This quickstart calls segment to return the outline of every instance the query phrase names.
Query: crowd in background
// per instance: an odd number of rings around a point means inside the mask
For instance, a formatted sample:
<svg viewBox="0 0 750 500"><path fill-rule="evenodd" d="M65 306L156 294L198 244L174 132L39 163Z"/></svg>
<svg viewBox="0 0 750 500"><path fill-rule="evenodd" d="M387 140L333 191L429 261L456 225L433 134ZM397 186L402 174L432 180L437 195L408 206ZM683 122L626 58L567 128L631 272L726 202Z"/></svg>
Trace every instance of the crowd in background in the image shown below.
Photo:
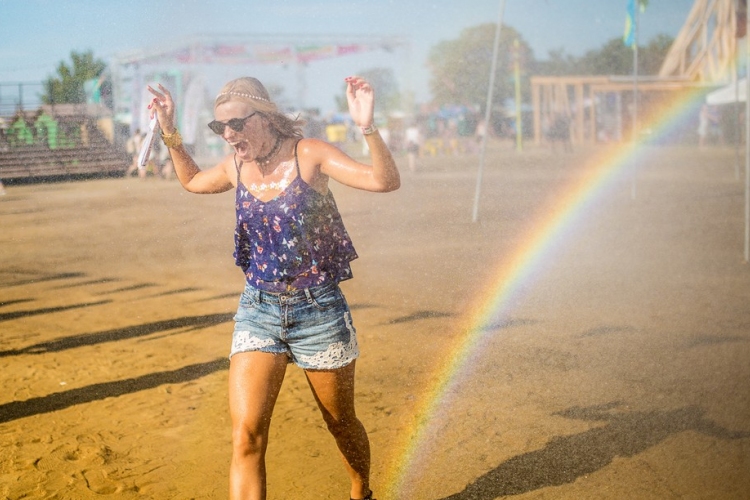
<svg viewBox="0 0 750 500"><path fill-rule="evenodd" d="M167 149L159 138L154 140L150 156L145 166L140 164L140 152L147 134L138 129L136 129L132 136L126 141L125 145L126 151L131 157L131 162L125 173L125 177L131 177L135 172L141 180L150 177L163 178L161 179L170 180L174 178L174 167L171 158Z"/></svg>
<svg viewBox="0 0 750 500"><path fill-rule="evenodd" d="M516 135L515 117L494 113L490 127L484 121L484 115L479 108L461 105L441 106L422 105L412 117L399 112L387 114L376 114L376 123L382 136L394 154L407 156L409 170L417 171L417 158L477 154L485 135L515 143ZM91 121L82 118L70 119L55 117L43 107L34 112L19 112L9 118L0 117L0 152L8 151L14 147L41 146L52 150L86 146L89 141ZM360 132L343 113L324 116L314 110L309 110L300 114L306 121L304 132L306 137L318 138L348 149L350 153L368 155L367 147ZM148 166L139 168L137 164L141 140L145 134L138 130L124 143L132 162L126 172L127 177L136 173L142 178L151 176L170 179L174 176L169 156L157 140ZM725 137L724 129L732 129L726 124L733 117L733 113L721 114L716 106L703 105L698 115L698 127L691 130L700 148L710 144L723 144ZM571 150L571 125L570 118L558 113L542 117L542 141L554 151L559 143L565 152ZM216 144L214 154L227 154L224 144ZM529 124L523 123L524 134L531 128ZM596 138L601 142L610 142L601 138Z"/></svg>
<svg viewBox="0 0 750 500"><path fill-rule="evenodd" d="M380 114L376 116L376 124L382 136L394 154L407 154L410 160L409 168L413 170L417 167L413 160L419 157L432 156L473 154L478 153L481 141L488 130L483 116L478 109L465 106L455 106L433 107L423 106L414 116L409 117L402 113ZM363 140L360 131L341 115L333 115L322 117L313 111L302 114L306 121L305 136L322 139L331 143L342 145L362 143L362 155L367 154L366 144ZM498 119L489 128L490 136L514 138L513 126L508 126L504 120Z"/></svg>

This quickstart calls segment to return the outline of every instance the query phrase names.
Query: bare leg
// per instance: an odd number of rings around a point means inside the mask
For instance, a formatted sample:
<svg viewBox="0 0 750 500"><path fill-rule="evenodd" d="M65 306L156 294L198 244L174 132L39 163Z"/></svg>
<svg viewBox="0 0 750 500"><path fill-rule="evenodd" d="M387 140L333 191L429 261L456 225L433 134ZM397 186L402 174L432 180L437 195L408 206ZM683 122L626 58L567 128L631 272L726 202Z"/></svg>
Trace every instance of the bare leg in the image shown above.
<svg viewBox="0 0 750 500"><path fill-rule="evenodd" d="M306 376L328 428L333 436L340 451L351 480L350 498L362 499L369 491L370 450L369 441L364 427L356 416L354 402L354 383L355 361L345 367L337 370L323 371L305 370Z"/></svg>
<svg viewBox="0 0 750 500"><path fill-rule="evenodd" d="M233 451L230 469L230 498L237 500L264 500L266 496L266 480L265 455L268 443L268 435L273 409L283 381L288 360L287 356L258 352L236 353L231 359L229 375L229 402L232 421L232 441Z"/></svg>

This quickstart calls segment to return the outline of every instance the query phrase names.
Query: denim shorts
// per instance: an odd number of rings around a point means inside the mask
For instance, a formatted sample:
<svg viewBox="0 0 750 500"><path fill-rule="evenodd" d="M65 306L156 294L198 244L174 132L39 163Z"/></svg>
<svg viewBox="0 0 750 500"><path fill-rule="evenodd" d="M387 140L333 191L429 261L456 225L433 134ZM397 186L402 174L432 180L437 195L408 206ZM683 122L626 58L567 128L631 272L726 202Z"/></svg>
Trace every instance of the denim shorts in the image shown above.
<svg viewBox="0 0 750 500"><path fill-rule="evenodd" d="M247 284L240 298L238 310L234 318L235 322L230 358L236 353L256 351L287 355L290 361L304 369L319 370L329 370L341 368L349 364L359 356L359 352L355 329L352 324L351 315L348 305L337 283L331 283L296 291L280 293L271 293L260 290Z"/></svg>

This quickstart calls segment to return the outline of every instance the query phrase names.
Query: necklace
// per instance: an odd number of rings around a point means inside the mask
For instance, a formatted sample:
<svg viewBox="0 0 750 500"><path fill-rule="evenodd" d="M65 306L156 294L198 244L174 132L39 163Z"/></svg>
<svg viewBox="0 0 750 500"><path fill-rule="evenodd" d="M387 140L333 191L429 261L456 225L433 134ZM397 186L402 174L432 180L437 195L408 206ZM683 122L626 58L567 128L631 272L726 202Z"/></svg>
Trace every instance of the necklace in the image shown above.
<svg viewBox="0 0 750 500"><path fill-rule="evenodd" d="M282 143L282 138L280 135L276 140L276 141L270 152L266 155L262 157L256 158L255 161L260 167L264 167L268 165L270 161L279 151L281 147ZM261 172L265 177L265 173L263 172L263 168L261 168Z"/></svg>

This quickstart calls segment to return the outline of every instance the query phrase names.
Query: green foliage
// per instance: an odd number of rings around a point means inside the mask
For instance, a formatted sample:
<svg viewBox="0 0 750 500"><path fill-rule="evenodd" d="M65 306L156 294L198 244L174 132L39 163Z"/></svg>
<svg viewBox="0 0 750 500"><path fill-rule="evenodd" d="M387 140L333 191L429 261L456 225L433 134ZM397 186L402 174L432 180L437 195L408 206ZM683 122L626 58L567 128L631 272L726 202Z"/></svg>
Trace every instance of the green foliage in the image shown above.
<svg viewBox="0 0 750 500"><path fill-rule="evenodd" d="M633 50L623 44L622 38L618 37L606 42L602 48L588 51L579 61L580 74L599 75L625 75L632 74L633 62Z"/></svg>
<svg viewBox="0 0 750 500"><path fill-rule="evenodd" d="M441 42L432 48L428 58L428 65L432 73L430 84L435 104L460 104L485 106L490 76L496 27L496 24L483 24L463 30L458 39ZM507 26L503 26L500 39L500 43L493 95L493 104L497 105L514 96L514 82L513 78L514 56L518 55L525 81L526 66L532 58L531 49L516 30ZM519 40L519 48L514 50L514 40ZM529 88L524 82L523 88Z"/></svg>
<svg viewBox="0 0 750 500"><path fill-rule="evenodd" d="M675 39L667 34L660 34L655 37L644 47L639 49L639 73L647 75L657 75Z"/></svg>
<svg viewBox="0 0 750 500"><path fill-rule="evenodd" d="M45 92L41 99L47 104L74 103L83 103L86 99L84 88L84 81L99 77L107 66L103 61L94 59L92 51L81 53L73 51L71 55L72 65L68 65L63 60L59 64L57 70L57 77L50 77L44 82Z"/></svg>
<svg viewBox="0 0 750 500"><path fill-rule="evenodd" d="M565 53L564 49L559 49L555 50L549 50L547 61L539 61L535 62L535 73L550 76L563 76L577 74L577 60L571 55Z"/></svg>
<svg viewBox="0 0 750 500"><path fill-rule="evenodd" d="M584 55L578 58L565 54L563 49L550 51L546 61L540 61L536 63L536 73L542 75L558 76L565 75L631 75L633 71L633 49L624 45L620 37L607 41L604 46L599 49L589 51ZM657 75L673 42L673 38L663 33L654 37L646 46L639 46L638 59L638 70L640 75Z"/></svg>

